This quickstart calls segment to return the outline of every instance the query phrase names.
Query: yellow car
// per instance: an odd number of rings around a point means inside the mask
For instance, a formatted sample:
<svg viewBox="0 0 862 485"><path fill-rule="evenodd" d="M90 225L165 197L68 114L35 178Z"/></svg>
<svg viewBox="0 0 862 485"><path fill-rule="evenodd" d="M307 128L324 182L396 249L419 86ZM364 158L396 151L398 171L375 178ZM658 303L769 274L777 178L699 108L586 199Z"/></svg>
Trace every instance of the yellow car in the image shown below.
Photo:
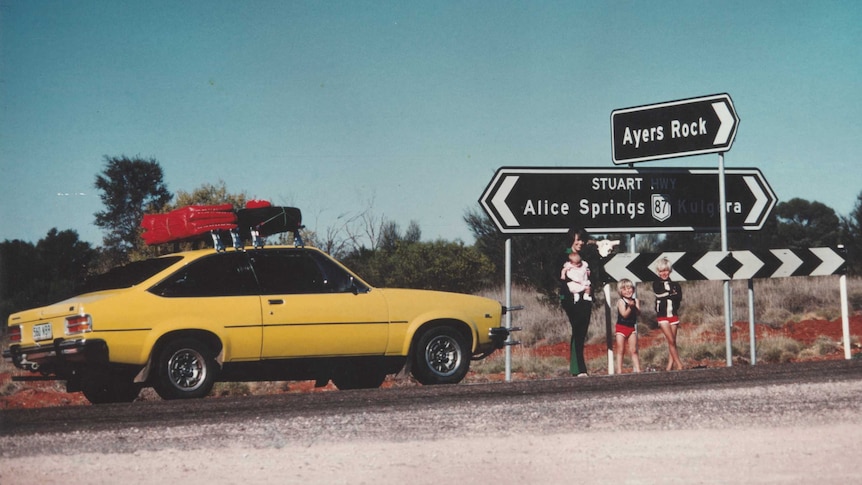
<svg viewBox="0 0 862 485"><path fill-rule="evenodd" d="M472 359L483 358L505 345L509 332L500 322L505 310L499 302L477 296L421 290L373 288L328 255L314 248L286 246L234 251L199 250L173 254L116 268L90 282L85 294L51 305L15 313L8 318L9 349L3 355L19 368L34 372L33 378L65 380L69 392L80 390L93 403L134 401L142 387L152 386L163 399L196 398L208 395L215 381L314 380L322 386L331 380L340 389L379 387L387 375L406 367L423 384L458 383L465 377Z"/></svg>

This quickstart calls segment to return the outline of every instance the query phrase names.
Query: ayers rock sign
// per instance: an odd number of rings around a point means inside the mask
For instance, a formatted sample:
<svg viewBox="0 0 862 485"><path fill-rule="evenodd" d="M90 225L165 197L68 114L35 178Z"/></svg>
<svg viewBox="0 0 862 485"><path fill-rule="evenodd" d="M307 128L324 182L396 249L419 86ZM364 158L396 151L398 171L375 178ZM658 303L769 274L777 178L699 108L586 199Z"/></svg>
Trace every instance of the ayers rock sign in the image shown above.
<svg viewBox="0 0 862 485"><path fill-rule="evenodd" d="M611 113L612 149L612 159L615 164L623 164L668 158L730 151L738 128L739 118L728 93L708 96L616 110Z"/></svg>

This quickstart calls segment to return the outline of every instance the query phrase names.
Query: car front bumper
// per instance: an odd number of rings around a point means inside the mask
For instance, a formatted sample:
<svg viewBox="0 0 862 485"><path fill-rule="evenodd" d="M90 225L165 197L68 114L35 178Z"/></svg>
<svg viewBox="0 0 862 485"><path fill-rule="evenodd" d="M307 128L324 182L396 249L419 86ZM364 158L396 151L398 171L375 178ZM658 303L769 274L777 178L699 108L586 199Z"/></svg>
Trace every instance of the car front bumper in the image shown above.
<svg viewBox="0 0 862 485"><path fill-rule="evenodd" d="M504 347L510 335L510 331L508 328L500 326L502 327L493 327L489 329L489 337L493 343L495 349L499 349Z"/></svg>

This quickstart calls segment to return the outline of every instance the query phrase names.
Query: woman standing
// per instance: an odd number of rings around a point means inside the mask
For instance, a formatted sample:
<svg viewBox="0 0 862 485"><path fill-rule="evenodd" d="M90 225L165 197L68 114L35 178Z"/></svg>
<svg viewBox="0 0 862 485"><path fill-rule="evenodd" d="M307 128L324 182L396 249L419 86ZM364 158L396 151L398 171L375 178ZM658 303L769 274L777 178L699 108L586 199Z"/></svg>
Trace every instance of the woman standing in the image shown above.
<svg viewBox="0 0 862 485"><path fill-rule="evenodd" d="M592 306L596 298L582 298L577 301L572 297L571 293L567 291L565 297L562 301L562 305L572 328L570 370L571 374L581 377L588 376L584 355L584 348L592 311ZM567 254L574 252L579 254L582 260L587 262L590 272L591 285L585 291L587 295L591 295L594 288L600 288L602 265L601 257L595 242L590 240L588 233L582 229L576 228L569 231L571 246L566 250Z"/></svg>

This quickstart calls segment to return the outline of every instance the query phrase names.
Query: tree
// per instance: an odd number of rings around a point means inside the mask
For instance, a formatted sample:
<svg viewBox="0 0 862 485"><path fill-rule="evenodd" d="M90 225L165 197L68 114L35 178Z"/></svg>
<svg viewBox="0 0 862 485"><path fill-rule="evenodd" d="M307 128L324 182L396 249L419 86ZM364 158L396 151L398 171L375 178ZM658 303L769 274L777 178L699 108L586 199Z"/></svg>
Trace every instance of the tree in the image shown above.
<svg viewBox="0 0 862 485"><path fill-rule="evenodd" d="M472 293L488 285L490 276L493 272L494 266L488 259L474 248L466 246L462 243L439 240L432 242L408 242L399 245L395 251L388 255L390 272L386 276L385 286L392 286L468 293Z"/></svg>
<svg viewBox="0 0 862 485"><path fill-rule="evenodd" d="M846 217L842 218L840 243L844 244L847 251L848 273L854 275L862 275L862 192L860 192L857 198L853 211Z"/></svg>
<svg viewBox="0 0 862 485"><path fill-rule="evenodd" d="M565 258L565 249L570 245L565 234L539 235L523 236L525 235L512 236L501 234L488 216L475 207L465 213L464 219L475 239L474 247L494 264L495 270L491 276L493 281L503 283L505 276L505 240L512 238L512 281L535 288L548 297L554 296L558 288L559 272Z"/></svg>
<svg viewBox="0 0 862 485"><path fill-rule="evenodd" d="M778 221L776 233L778 242L783 243L785 248L808 248L838 245L840 222L834 210L819 202L811 202L798 198L794 198L786 202L778 203L775 211Z"/></svg>
<svg viewBox="0 0 862 485"><path fill-rule="evenodd" d="M393 221L388 221L384 220L381 224L378 240L375 246L376 248L385 252L391 252L396 250L399 244L420 242L421 237L421 229L416 221L411 221L406 232L402 235L399 225Z"/></svg>
<svg viewBox="0 0 862 485"><path fill-rule="evenodd" d="M191 192L187 192L182 190L178 190L174 198L175 202L171 204L167 204L162 208L161 212L169 212L172 210L192 205L217 205L229 203L233 205L234 209L239 209L243 208L249 199L245 192L241 192L237 194L233 194L228 191L226 184L222 179L216 184L205 183Z"/></svg>
<svg viewBox="0 0 862 485"><path fill-rule="evenodd" d="M673 233L668 233L658 245L659 252L666 251L697 251L720 250L720 235L713 233L675 232Z"/></svg>
<svg viewBox="0 0 862 485"><path fill-rule="evenodd" d="M50 230L45 238L40 240L36 245L38 260L38 277L44 281L45 290L42 296L46 303L62 300L76 294L87 277L92 263L96 260L98 252L91 247L89 243L80 240L77 232L72 230L58 231L54 228Z"/></svg>
<svg viewBox="0 0 862 485"><path fill-rule="evenodd" d="M27 308L38 306L39 300L39 294L35 281L38 276L36 272L35 264L38 259L35 246L31 243L19 240L5 241L0 244L0 317L3 323L2 328L4 336L6 331L6 323L10 314Z"/></svg>
<svg viewBox="0 0 862 485"><path fill-rule="evenodd" d="M87 242L80 241L77 232L72 230L58 231L54 228L49 231L46 237L38 241L36 245L18 240L0 242L0 317L4 323L11 313L29 308L43 306L72 296L78 292L98 254Z"/></svg>
<svg viewBox="0 0 862 485"><path fill-rule="evenodd" d="M163 181L163 170L155 159L144 160L139 158L130 159L124 156L116 157L105 156L105 170L96 177L95 188L101 192L100 197L106 208L95 214L95 224L107 232L102 241L106 252L113 263L121 263L129 260L130 254L133 250L143 248L140 224L145 213L158 213L173 198Z"/></svg>
<svg viewBox="0 0 862 485"><path fill-rule="evenodd" d="M487 285L494 268L493 264L486 257L473 247L468 247L460 242L451 242L440 240L433 242L420 242L421 231L416 221L411 221L406 232L402 234L397 223L383 220L379 228L375 230L379 240L373 249L362 247L357 248L343 258L344 263L373 285L381 287L400 287L471 293L476 291Z"/></svg>
<svg viewBox="0 0 862 485"><path fill-rule="evenodd" d="M728 236L728 250L756 250L834 246L838 243L841 226L840 221L834 210L819 202L811 202L797 197L786 202L780 202L766 220L760 231L729 231ZM659 251L716 251L721 249L721 237L719 233L703 233L682 232L668 234L658 245Z"/></svg>

